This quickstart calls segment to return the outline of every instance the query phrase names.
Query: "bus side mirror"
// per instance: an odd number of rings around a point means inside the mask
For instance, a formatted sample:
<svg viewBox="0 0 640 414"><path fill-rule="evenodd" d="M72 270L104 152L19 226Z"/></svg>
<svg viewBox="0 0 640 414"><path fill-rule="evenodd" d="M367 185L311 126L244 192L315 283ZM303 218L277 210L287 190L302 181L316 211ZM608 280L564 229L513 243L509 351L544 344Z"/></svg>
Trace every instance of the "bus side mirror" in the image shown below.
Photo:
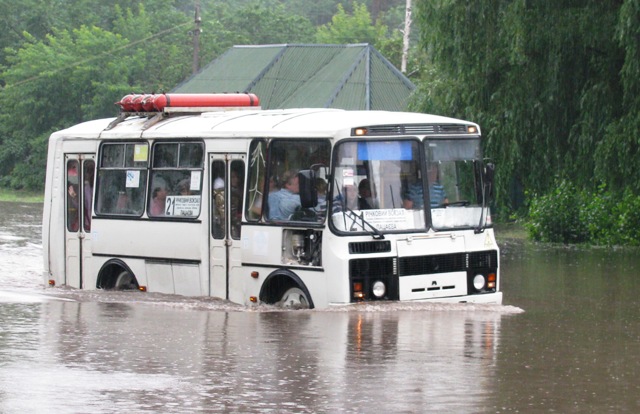
<svg viewBox="0 0 640 414"><path fill-rule="evenodd" d="M317 193L315 179L315 171L311 170L302 170L298 172L299 186L299 192L301 204L301 209L316 207L317 203Z"/></svg>
<svg viewBox="0 0 640 414"><path fill-rule="evenodd" d="M485 165L484 173L485 191L485 195L488 200L491 200L493 197L494 179L495 171L495 164L490 162Z"/></svg>

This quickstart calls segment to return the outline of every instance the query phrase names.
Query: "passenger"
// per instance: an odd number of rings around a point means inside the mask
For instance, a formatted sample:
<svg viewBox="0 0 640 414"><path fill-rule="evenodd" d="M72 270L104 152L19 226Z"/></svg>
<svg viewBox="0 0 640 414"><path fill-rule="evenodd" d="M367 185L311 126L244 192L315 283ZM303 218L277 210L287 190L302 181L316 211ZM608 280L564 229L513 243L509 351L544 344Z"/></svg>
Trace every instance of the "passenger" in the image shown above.
<svg viewBox="0 0 640 414"><path fill-rule="evenodd" d="M299 179L296 171L286 171L282 178L284 185L280 190L270 193L268 198L269 208L269 212L268 216L270 220L288 220L295 211L301 207L301 203L299 193Z"/></svg>
<svg viewBox="0 0 640 414"><path fill-rule="evenodd" d="M220 177L214 178L212 193L212 231L215 239L221 239L225 237L225 186L224 179Z"/></svg>
<svg viewBox="0 0 640 414"><path fill-rule="evenodd" d="M403 196L403 207L406 209L422 209L424 206L424 196L422 184L422 180L417 180L409 185L405 192Z"/></svg>
<svg viewBox="0 0 640 414"><path fill-rule="evenodd" d="M152 198L149 209L149 216L162 216L165 214L166 200L168 193L167 185L163 178L159 177L154 179L153 183L154 182L152 194Z"/></svg>
<svg viewBox="0 0 640 414"><path fill-rule="evenodd" d="M79 210L80 206L79 201L79 185L77 166L77 161L71 161L69 164L67 174L67 226L68 230L75 232L79 230L80 226L79 215Z"/></svg>
<svg viewBox="0 0 640 414"><path fill-rule="evenodd" d="M430 208L436 208L448 202L444 188L439 181L439 170L437 165L431 165L428 170L429 178L429 184ZM418 178L416 181L409 185L403 198L403 207L406 209L422 209L424 206L423 182Z"/></svg>
<svg viewBox="0 0 640 414"><path fill-rule="evenodd" d="M375 204L372 195L372 191L369 179L365 178L365 179L361 180L358 186L359 199L358 201L359 209L362 210L375 208L374 206Z"/></svg>
<svg viewBox="0 0 640 414"><path fill-rule="evenodd" d="M444 187L440 182L439 168L437 164L432 164L429 168L428 173L429 180L429 184L430 207L435 208L443 205L449 202L445 192Z"/></svg>
<svg viewBox="0 0 640 414"><path fill-rule="evenodd" d="M183 196L191 195L192 193L190 187L190 180L189 178L185 178L178 183L177 188L177 193L180 195L185 195Z"/></svg>
<svg viewBox="0 0 640 414"><path fill-rule="evenodd" d="M78 211L79 207L78 190L78 185L76 184L69 183L68 188L68 194L67 196L68 200L67 204L68 214L68 230L75 232L79 230L79 220ZM76 179L77 182L77 176Z"/></svg>

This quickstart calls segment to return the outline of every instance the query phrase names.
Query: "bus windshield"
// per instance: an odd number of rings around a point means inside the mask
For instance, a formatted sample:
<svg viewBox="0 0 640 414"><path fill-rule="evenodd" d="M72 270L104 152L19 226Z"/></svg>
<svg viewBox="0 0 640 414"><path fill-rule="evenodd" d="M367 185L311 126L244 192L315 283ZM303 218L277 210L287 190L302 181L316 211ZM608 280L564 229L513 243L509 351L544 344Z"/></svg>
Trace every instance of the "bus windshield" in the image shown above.
<svg viewBox="0 0 640 414"><path fill-rule="evenodd" d="M431 227L436 230L478 227L483 219L483 205L481 173L482 165L479 139L431 139L422 143L415 139L343 142L336 147L331 198L332 225L340 232L369 232L373 229L384 232L403 231L416 231Z"/></svg>
<svg viewBox="0 0 640 414"><path fill-rule="evenodd" d="M479 139L434 139L425 141L427 183L429 190L429 197L431 225L434 229L439 230L461 228L475 228L484 227L489 221L488 201L484 196L482 174L483 167Z"/></svg>

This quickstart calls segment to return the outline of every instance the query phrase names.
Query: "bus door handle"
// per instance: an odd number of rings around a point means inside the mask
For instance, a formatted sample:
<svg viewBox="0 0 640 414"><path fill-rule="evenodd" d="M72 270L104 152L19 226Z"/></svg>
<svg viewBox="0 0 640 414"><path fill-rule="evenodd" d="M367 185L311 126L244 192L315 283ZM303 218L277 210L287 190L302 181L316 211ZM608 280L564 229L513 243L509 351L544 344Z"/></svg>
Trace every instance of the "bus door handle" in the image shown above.
<svg viewBox="0 0 640 414"><path fill-rule="evenodd" d="M226 246L232 246L233 242L231 239L225 239L224 244Z"/></svg>

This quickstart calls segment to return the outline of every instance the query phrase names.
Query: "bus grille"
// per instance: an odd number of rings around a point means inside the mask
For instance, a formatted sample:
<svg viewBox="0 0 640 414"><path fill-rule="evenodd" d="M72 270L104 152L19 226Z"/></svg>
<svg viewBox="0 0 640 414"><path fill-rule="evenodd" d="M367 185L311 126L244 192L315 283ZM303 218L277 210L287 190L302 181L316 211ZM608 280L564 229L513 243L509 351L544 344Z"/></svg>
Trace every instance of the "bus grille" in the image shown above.
<svg viewBox="0 0 640 414"><path fill-rule="evenodd" d="M392 276L397 273L396 258L374 258L372 259L362 259L350 260L349 264L350 266L350 275L353 277L364 277L371 278Z"/></svg>
<svg viewBox="0 0 640 414"><path fill-rule="evenodd" d="M355 242L349 243L349 253L352 254L383 253L391 251L391 245L390 241L375 241L371 242Z"/></svg>
<svg viewBox="0 0 640 414"><path fill-rule="evenodd" d="M403 257L399 259L399 276L410 276L415 275L445 273L463 271L480 268L492 268L497 267L497 250L479 252L446 254L442 255L423 256Z"/></svg>

